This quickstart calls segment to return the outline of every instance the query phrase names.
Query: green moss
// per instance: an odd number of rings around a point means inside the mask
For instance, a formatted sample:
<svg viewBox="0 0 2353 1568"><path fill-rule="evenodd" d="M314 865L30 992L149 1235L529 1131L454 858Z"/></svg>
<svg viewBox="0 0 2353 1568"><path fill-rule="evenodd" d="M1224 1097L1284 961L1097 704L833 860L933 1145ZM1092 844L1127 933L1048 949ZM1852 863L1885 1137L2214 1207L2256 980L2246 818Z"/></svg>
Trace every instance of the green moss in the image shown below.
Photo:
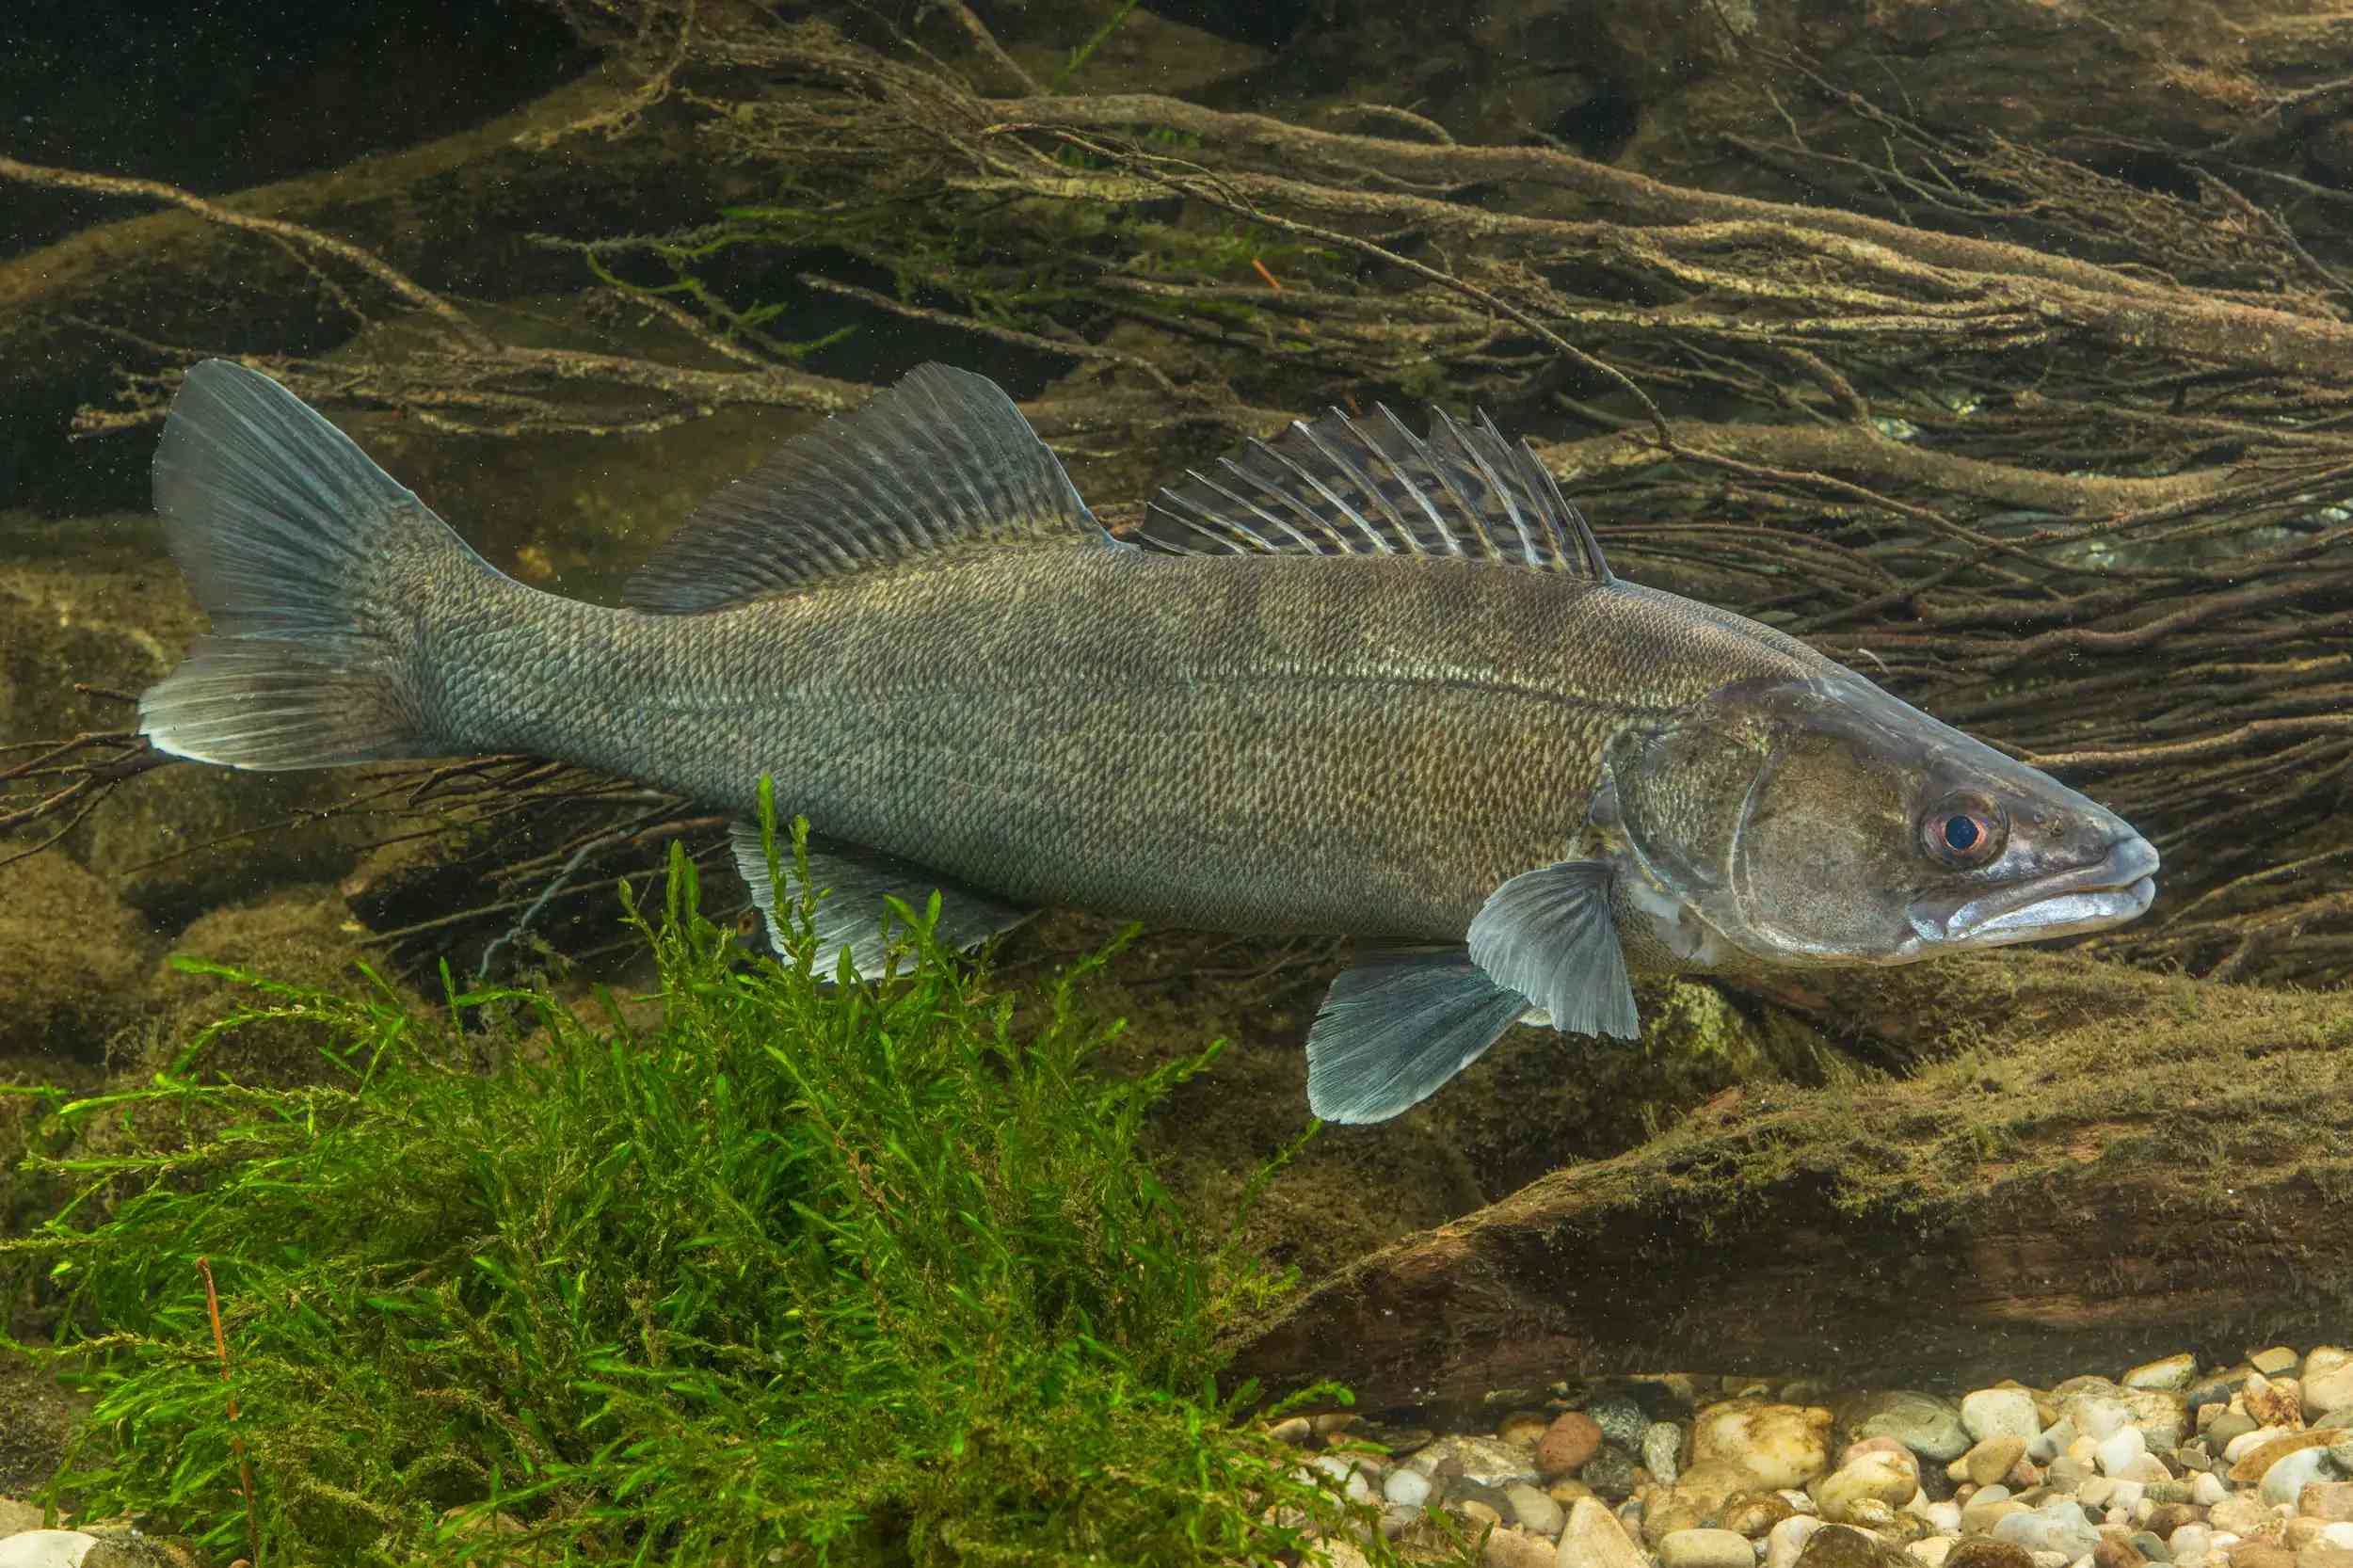
<svg viewBox="0 0 2353 1568"><path fill-rule="evenodd" d="M1219 1328L1287 1287L1237 1241L1189 1223L1135 1151L1151 1108L1214 1051L1123 1080L1092 1066L1112 1033L1086 1021L1065 976L1021 1026L909 918L915 973L874 988L819 983L802 914L797 963L751 965L698 913L693 867L678 856L660 916L632 914L662 973L661 1021L632 1030L613 1000L585 1018L538 990L455 995L428 1016L386 988L355 997L238 976L262 1000L198 1036L152 1083L56 1105L60 1125L200 1122L210 1134L193 1147L133 1139L140 1153L31 1160L79 1192L31 1239L0 1245L0 1266L64 1288L67 1327L46 1355L96 1402L52 1496L86 1516L126 1512L229 1552L258 1528L264 1561L494 1560L531 1545L550 1561L1267 1562L1321 1530L1369 1523L1213 1393ZM242 1029L297 1017L325 1033L335 1081L261 1086L205 1070L206 1052ZM216 1278L235 1384L221 1383L199 1260ZM465 1071L452 1033L472 1024L495 1044L495 1072ZM249 1528L238 1455L256 1478Z"/></svg>

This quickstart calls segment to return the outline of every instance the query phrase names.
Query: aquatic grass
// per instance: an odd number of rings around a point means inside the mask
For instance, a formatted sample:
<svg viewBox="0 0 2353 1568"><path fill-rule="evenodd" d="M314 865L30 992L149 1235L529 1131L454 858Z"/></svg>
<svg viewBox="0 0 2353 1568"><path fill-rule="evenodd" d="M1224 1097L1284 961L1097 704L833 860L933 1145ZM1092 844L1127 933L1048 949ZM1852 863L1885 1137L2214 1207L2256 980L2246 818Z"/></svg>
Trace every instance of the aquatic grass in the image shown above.
<svg viewBox="0 0 2353 1568"><path fill-rule="evenodd" d="M0 1248L0 1268L45 1272L67 1301L51 1359L97 1402L51 1495L67 1508L185 1531L226 1557L257 1535L262 1563L518 1560L882 1563L1269 1563L1321 1531L1369 1522L1215 1389L1220 1323L1286 1286L1234 1238L1201 1235L1135 1153L1155 1101L1211 1062L1214 1048L1132 1080L1098 1075L1091 1060L1113 1032L1088 1020L1073 993L1084 964L1022 1014L930 941L931 912L904 911L908 972L877 985L823 984L803 909L791 921L792 961L750 963L700 911L694 867L675 853L661 911L626 910L661 972L661 1021L638 1026L609 996L585 1018L537 988L451 993L440 1016L415 1017L382 987L347 998L243 977L259 994L149 1085L58 1105L59 1126L137 1135L33 1161L77 1191L34 1236ZM338 1080L292 1090L236 1085L204 1071L204 1045L260 1017L313 1024ZM200 1259L215 1276L232 1383L223 1383ZM196 1146L174 1149L164 1131L189 1121L207 1129ZM490 1039L493 1071L454 1065ZM255 1477L249 1524L239 1455Z"/></svg>

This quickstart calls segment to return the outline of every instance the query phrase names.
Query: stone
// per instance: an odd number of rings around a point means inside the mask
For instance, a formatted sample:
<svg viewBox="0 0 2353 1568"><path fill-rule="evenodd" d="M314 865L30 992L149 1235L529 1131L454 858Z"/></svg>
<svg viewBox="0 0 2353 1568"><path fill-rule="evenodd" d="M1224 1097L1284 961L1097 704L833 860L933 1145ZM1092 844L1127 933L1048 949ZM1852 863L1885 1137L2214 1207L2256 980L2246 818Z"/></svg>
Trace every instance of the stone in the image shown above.
<svg viewBox="0 0 2353 1568"><path fill-rule="evenodd" d="M1992 1532L1994 1539L2019 1546L2029 1552L2055 1551L2064 1553L2070 1560L2091 1551L2099 1544L2099 1533L2077 1502L2062 1499L1997 1520Z"/></svg>
<svg viewBox="0 0 2353 1568"><path fill-rule="evenodd" d="M2230 1494L2227 1485L2218 1475L2209 1471L2200 1473L2192 1481L2191 1501L2199 1506L2211 1507Z"/></svg>
<svg viewBox="0 0 2353 1568"><path fill-rule="evenodd" d="M1943 1568L1957 1543L1951 1537L1939 1535L1910 1543L1906 1548L1907 1552L1926 1568Z"/></svg>
<svg viewBox="0 0 2353 1568"><path fill-rule="evenodd" d="M1957 1407L1944 1400L1914 1391L1896 1391L1868 1397L1847 1409L1845 1416L1857 1437L1891 1437L1923 1459L1944 1464L1957 1458L1967 1449L1973 1439Z"/></svg>
<svg viewBox="0 0 2353 1568"><path fill-rule="evenodd" d="M2193 1409L2208 1403L2226 1405L2243 1385L2247 1376L2256 1369L2250 1363L2241 1362L2232 1366L2209 1371L2197 1380L2185 1394L2185 1402Z"/></svg>
<svg viewBox="0 0 2353 1568"><path fill-rule="evenodd" d="M2151 1453L2143 1453L2115 1472L2117 1479L2151 1486L2175 1483L2176 1478L2158 1456Z"/></svg>
<svg viewBox="0 0 2353 1568"><path fill-rule="evenodd" d="M0 1495L0 1539L16 1534L43 1528L44 1513L42 1508Z"/></svg>
<svg viewBox="0 0 2353 1568"><path fill-rule="evenodd" d="M1539 1413L1518 1412L1506 1416L1497 1426L1497 1435L1500 1440L1532 1450L1551 1425L1550 1418Z"/></svg>
<svg viewBox="0 0 2353 1568"><path fill-rule="evenodd" d="M2321 1534L2322 1543L2345 1549L2353 1549L2353 1522L2342 1521L2334 1521L2324 1524Z"/></svg>
<svg viewBox="0 0 2353 1568"><path fill-rule="evenodd" d="M1565 1509L1573 1505L1578 1498L1594 1496L1592 1487L1573 1477L1552 1481L1546 1488L1546 1493Z"/></svg>
<svg viewBox="0 0 2353 1568"><path fill-rule="evenodd" d="M1796 1514L1790 1504L1775 1494L1752 1492L1736 1495L1724 1500L1719 1515L1721 1527L1753 1540L1764 1538L1775 1526Z"/></svg>
<svg viewBox="0 0 2353 1568"><path fill-rule="evenodd" d="M1595 1421L1606 1439L1631 1452L1639 1450L1642 1434L1650 1424L1650 1418L1634 1400L1622 1397L1609 1397L1591 1401L1587 1413Z"/></svg>
<svg viewBox="0 0 2353 1568"><path fill-rule="evenodd" d="M2126 1425L2099 1442L2094 1452L2101 1474L2113 1478L2120 1476L2127 1466L2146 1456L2148 1451L2145 1435L2138 1427Z"/></svg>
<svg viewBox="0 0 2353 1568"><path fill-rule="evenodd" d="M2343 1434L2334 1429L2312 1429L2287 1432L2263 1439L2245 1448L2234 1455L2226 1449L2226 1456L2233 1459L2228 1474L2230 1480L2242 1485L2259 1484L2273 1465L2289 1454L2308 1448L2325 1448ZM2233 1440L2235 1449L2244 1439Z"/></svg>
<svg viewBox="0 0 2353 1568"><path fill-rule="evenodd" d="M2332 1478L2334 1472L2325 1447L2297 1449L2282 1457L2265 1471L2258 1494L2266 1504L2294 1506L2307 1485Z"/></svg>
<svg viewBox="0 0 2353 1568"><path fill-rule="evenodd" d="M1658 1543L1666 1534L1684 1529L1705 1528L1707 1522L1699 1511L1688 1501L1677 1499L1672 1492L1653 1496L1643 1510L1641 1520L1641 1539L1655 1550Z"/></svg>
<svg viewBox="0 0 2353 1568"><path fill-rule="evenodd" d="M1428 1475L1406 1464L1392 1469L1383 1481L1383 1495L1391 1505L1419 1510L1426 1505L1433 1494L1433 1482Z"/></svg>
<svg viewBox="0 0 2353 1568"><path fill-rule="evenodd" d="M2141 1428L2151 1449L2169 1452L2179 1445L2188 1425L2188 1416L2180 1394L2159 1390L2130 1388L2101 1379L2072 1379L2060 1386L2068 1393L2059 1409L2062 1419L2070 1420L2079 1433L2089 1434L2098 1441L2127 1422ZM2092 1422L2095 1416L2103 1424L2095 1432ZM2118 1405L2123 1410L2121 1419L2115 1415Z"/></svg>
<svg viewBox="0 0 2353 1568"><path fill-rule="evenodd" d="M1644 1465L1661 1484L1673 1485L1679 1470L1683 1435L1680 1428L1673 1422L1655 1422L1645 1429L1639 1450Z"/></svg>
<svg viewBox="0 0 2353 1568"><path fill-rule="evenodd" d="M1483 1485L1496 1486L1517 1480L1532 1481L1539 1479L1537 1459L1527 1450L1490 1436L1453 1434L1439 1437L1415 1454L1406 1464L1427 1476L1457 1476Z"/></svg>
<svg viewBox="0 0 2353 1568"><path fill-rule="evenodd" d="M2353 1549L2324 1543L2316 1543L2295 1553L2297 1568L2353 1568ZM97 1554L93 1552L90 1562L95 1563Z"/></svg>
<svg viewBox="0 0 2353 1568"><path fill-rule="evenodd" d="M19 1532L0 1540L0 1568L78 1568L99 1538L77 1530L34 1529Z"/></svg>
<svg viewBox="0 0 2353 1568"><path fill-rule="evenodd" d="M1514 1482L1503 1488L1514 1523L1523 1528L1547 1537L1558 1537L1565 1521L1565 1512L1561 1504L1545 1493L1525 1482Z"/></svg>
<svg viewBox="0 0 2353 1568"><path fill-rule="evenodd" d="M2342 1368L2353 1365L2353 1350L2332 1345L2321 1345L2305 1353L2299 1374L2306 1380L2330 1373Z"/></svg>
<svg viewBox="0 0 2353 1568"><path fill-rule="evenodd" d="M1721 1461L1710 1460L1686 1467L1674 1482L1674 1497L1689 1503L1705 1520L1720 1518L1730 1497L1753 1491L1756 1482L1743 1470ZM1784 1515L1789 1511L1783 1505Z"/></svg>
<svg viewBox="0 0 2353 1568"><path fill-rule="evenodd" d="M1945 1568L2033 1568L2031 1557L2024 1548L1979 1535L1963 1535L1945 1559Z"/></svg>
<svg viewBox="0 0 2353 1568"><path fill-rule="evenodd" d="M2199 1368L2195 1355L2189 1352L2180 1352L2132 1368L2119 1381L2124 1387L2186 1393L2198 1380Z"/></svg>
<svg viewBox="0 0 2353 1568"><path fill-rule="evenodd" d="M1581 1468L1580 1476L1593 1490L1596 1496L1613 1499L1625 1499L1635 1488L1641 1471L1632 1457L1613 1444L1607 1444Z"/></svg>
<svg viewBox="0 0 2353 1568"><path fill-rule="evenodd" d="M1911 1559L1865 1531L1836 1524L1825 1524L1808 1537L1792 1568L1911 1568Z"/></svg>
<svg viewBox="0 0 2353 1568"><path fill-rule="evenodd" d="M1535 1464L1542 1477L1548 1480L1577 1473L1600 1448L1604 1439L1600 1425L1585 1412L1567 1412L1554 1418L1534 1446Z"/></svg>
<svg viewBox="0 0 2353 1568"><path fill-rule="evenodd" d="M2347 1363L2316 1374L2308 1374L2301 1386L2302 1411L2308 1418L2316 1419L2343 1405L2353 1404L2353 1363Z"/></svg>
<svg viewBox="0 0 2353 1568"><path fill-rule="evenodd" d="M2031 1391L2021 1387L1998 1387L1976 1390L1964 1396L1960 1403L1960 1419L1972 1439L1981 1442L1993 1437L2013 1435L2029 1444L2042 1430Z"/></svg>
<svg viewBox="0 0 2353 1568"><path fill-rule="evenodd" d="M1449 1505L1474 1528L1501 1526L1503 1516L1501 1512L1483 1499L1473 1497L1461 1500Z"/></svg>
<svg viewBox="0 0 2353 1568"><path fill-rule="evenodd" d="M1771 1527L1766 1538L1767 1548L1765 1568L1794 1568L1806 1544L1816 1532L1824 1528L1820 1519L1809 1515L1794 1514Z"/></svg>
<svg viewBox="0 0 2353 1568"><path fill-rule="evenodd" d="M2283 1346L2274 1346L2250 1353L2248 1359L2253 1369L2267 1375L2276 1375L2293 1371L2298 1365L2301 1359L2293 1349Z"/></svg>
<svg viewBox="0 0 2353 1568"><path fill-rule="evenodd" d="M2300 1515L2327 1521L2353 1521L2353 1480L2330 1480L2309 1483L2303 1488L2297 1501L2297 1512Z"/></svg>
<svg viewBox="0 0 2353 1568"><path fill-rule="evenodd" d="M2171 1560L2171 1552L2163 1538L2152 1530L2143 1529L2133 1533L2128 1540L2145 1560L2163 1562Z"/></svg>
<svg viewBox="0 0 2353 1568"><path fill-rule="evenodd" d="M2209 1449L2218 1454L2226 1453L2230 1444L2242 1435L2258 1430L2258 1424L2242 1410L2225 1410L2212 1421L2202 1434Z"/></svg>
<svg viewBox="0 0 2353 1568"><path fill-rule="evenodd" d="M2143 1568L2149 1560L2120 1531L2110 1530L2102 1533L2092 1551L2093 1568Z"/></svg>
<svg viewBox="0 0 2353 1568"><path fill-rule="evenodd" d="M1961 1527L1964 1533L1972 1535L1992 1535L1996 1523L2004 1517L2028 1512L2031 1506L2010 1496L2007 1488L1996 1485L1979 1489L1961 1509Z"/></svg>
<svg viewBox="0 0 2353 1568"><path fill-rule="evenodd" d="M1855 1459L1815 1482L1809 1489L1825 1519L1838 1523L1880 1523L1877 1518L1866 1519L1858 1505L1867 1499L1883 1503L1890 1511L1908 1501L1919 1489L1919 1468L1909 1453L1872 1451L1858 1455Z"/></svg>
<svg viewBox="0 0 2353 1568"><path fill-rule="evenodd" d="M1554 1568L1557 1548L1551 1540L1541 1540L1510 1528L1500 1528L1489 1532L1482 1548L1483 1568Z"/></svg>
<svg viewBox="0 0 2353 1568"><path fill-rule="evenodd" d="M2168 1536L2168 1545L2175 1560L2204 1556L2210 1548L2213 1535L2212 1529L2202 1522L2182 1526Z"/></svg>
<svg viewBox="0 0 2353 1568"><path fill-rule="evenodd" d="M2026 1441L2013 1433L1980 1440L1946 1467L1947 1478L1957 1481L1968 1481L1979 1486L1993 1485L2003 1480L2024 1457Z"/></svg>
<svg viewBox="0 0 2353 1568"><path fill-rule="evenodd" d="M1556 1568L1650 1568L1648 1563L1609 1508L1597 1499L1582 1497L1570 1508L1556 1552Z"/></svg>
<svg viewBox="0 0 2353 1568"><path fill-rule="evenodd" d="M2286 1378L2275 1379L2258 1371L2249 1375L2242 1390L2241 1399L2246 1414L2261 1427L2276 1426L2300 1428L2305 1424L2301 1391L2295 1380Z"/></svg>
<svg viewBox="0 0 2353 1568"><path fill-rule="evenodd" d="M2154 1506L2141 1522L2147 1529L2162 1539L2168 1539L2177 1529L2185 1525L2202 1521L2202 1515L2199 1509L2185 1502L2168 1502Z"/></svg>
<svg viewBox="0 0 2353 1568"><path fill-rule="evenodd" d="M1771 1488L1799 1486L1828 1470L1833 1413L1823 1408L1737 1400L1709 1406L1699 1412L1692 1425L1690 1453L1694 1464L1711 1460L1729 1464L1747 1474L1756 1485Z"/></svg>
<svg viewBox="0 0 2353 1568"><path fill-rule="evenodd" d="M1659 1568L1754 1568L1755 1555L1749 1539L1734 1531L1721 1528L1687 1528L1669 1532L1658 1543Z"/></svg>
<svg viewBox="0 0 2353 1568"><path fill-rule="evenodd" d="M2245 1494L2233 1494L2216 1503L2209 1511L2208 1523L2216 1532L2252 1538L2277 1522L2277 1515L2257 1497Z"/></svg>
<svg viewBox="0 0 2353 1568"><path fill-rule="evenodd" d="M2229 1548L2228 1560L2233 1568L2296 1568L2297 1555L2283 1546L2259 1542L2243 1542Z"/></svg>

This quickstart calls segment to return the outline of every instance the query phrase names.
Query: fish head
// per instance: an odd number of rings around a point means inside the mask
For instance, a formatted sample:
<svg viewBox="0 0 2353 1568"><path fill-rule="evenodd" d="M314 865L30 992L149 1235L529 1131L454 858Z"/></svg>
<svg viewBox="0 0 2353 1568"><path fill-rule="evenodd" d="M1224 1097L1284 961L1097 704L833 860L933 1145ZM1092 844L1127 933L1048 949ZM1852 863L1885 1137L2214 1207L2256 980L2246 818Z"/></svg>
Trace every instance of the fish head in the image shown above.
<svg viewBox="0 0 2353 1568"><path fill-rule="evenodd" d="M1887 964L2104 929L2138 917L2153 899L2158 853L2125 822L2068 786L1920 712L1849 671L1736 681L1657 725L1629 729L1614 742L1596 819L1637 892L1633 903L1681 927L1678 952L1734 950L1774 966Z"/></svg>

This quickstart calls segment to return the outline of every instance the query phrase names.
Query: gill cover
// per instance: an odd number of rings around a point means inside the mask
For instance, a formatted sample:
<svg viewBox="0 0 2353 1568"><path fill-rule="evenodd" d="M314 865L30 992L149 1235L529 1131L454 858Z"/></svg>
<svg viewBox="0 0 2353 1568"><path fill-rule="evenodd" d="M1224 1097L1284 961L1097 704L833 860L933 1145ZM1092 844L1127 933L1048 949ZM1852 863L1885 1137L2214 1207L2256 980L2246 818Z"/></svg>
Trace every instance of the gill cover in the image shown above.
<svg viewBox="0 0 2353 1568"><path fill-rule="evenodd" d="M2124 822L2075 792L1841 670L1832 675L1736 681L1681 711L1667 724L1620 735L1607 756L1615 832L1630 874L1664 905L1678 905L1751 960L1779 966L1904 962L1943 952L2096 928L2138 915L2152 895L2156 855Z"/></svg>

